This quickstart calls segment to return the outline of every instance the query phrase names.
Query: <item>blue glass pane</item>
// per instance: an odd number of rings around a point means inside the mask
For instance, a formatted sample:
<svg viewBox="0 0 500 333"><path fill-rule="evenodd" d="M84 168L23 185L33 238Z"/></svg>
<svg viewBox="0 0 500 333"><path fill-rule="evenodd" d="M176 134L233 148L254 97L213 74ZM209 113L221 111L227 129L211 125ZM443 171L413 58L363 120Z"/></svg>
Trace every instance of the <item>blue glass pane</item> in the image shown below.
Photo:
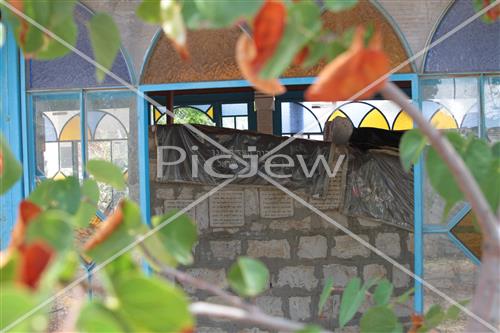
<svg viewBox="0 0 500 333"><path fill-rule="evenodd" d="M318 121L313 113L302 105L298 103L292 102L285 102L281 104L282 122L282 133L286 134L291 133L297 133L301 131L308 133L321 133L322 129Z"/></svg>
<svg viewBox="0 0 500 333"><path fill-rule="evenodd" d="M28 62L29 69L28 72L27 84L29 88L36 89L75 88L105 86L120 86L122 85L107 75L105 79L102 83L97 83L95 76L95 67L75 53L71 53L61 58L49 61L42 61L32 60ZM78 38L76 48L93 59L93 53L85 24L92 17L92 13L80 3L75 8L74 16L78 27ZM131 82L130 76L125 59L121 51L116 58L111 70L115 74L127 82Z"/></svg>
<svg viewBox="0 0 500 333"><path fill-rule="evenodd" d="M498 56L500 53L500 20L492 24L486 24L480 19L476 19L456 33L428 51L424 69L425 72L453 72L498 71L500 68L500 59ZM467 1L463 0L454 2L438 26L435 33L432 38L432 43L475 14L475 12L472 6L473 1Z"/></svg>
<svg viewBox="0 0 500 333"><path fill-rule="evenodd" d="M46 115L43 115L44 122L45 140L47 142L53 142L57 141L57 133L53 123L52 122Z"/></svg>
<svg viewBox="0 0 500 333"><path fill-rule="evenodd" d="M500 77L484 77L484 87L483 89L484 93L485 117L485 121L486 133L487 138L491 141L496 142L500 141Z"/></svg>
<svg viewBox="0 0 500 333"><path fill-rule="evenodd" d="M230 116L247 115L248 111L248 107L246 103L239 103L235 104L222 104L222 116Z"/></svg>

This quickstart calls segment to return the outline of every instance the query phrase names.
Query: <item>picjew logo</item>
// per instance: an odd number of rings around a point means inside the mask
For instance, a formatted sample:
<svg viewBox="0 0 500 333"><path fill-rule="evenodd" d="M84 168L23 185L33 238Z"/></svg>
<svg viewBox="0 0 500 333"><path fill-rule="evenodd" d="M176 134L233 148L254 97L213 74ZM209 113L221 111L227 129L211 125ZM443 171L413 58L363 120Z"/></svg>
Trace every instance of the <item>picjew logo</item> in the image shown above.
<svg viewBox="0 0 500 333"><path fill-rule="evenodd" d="M290 178L297 169L297 164L300 166L300 170L306 178L312 178L315 173L324 170L327 176L331 178L335 177L345 159L345 155L339 155L332 170L325 156L321 154L316 155L313 163L307 163L303 155L299 154L292 156L284 154L276 154L269 157L264 161L259 162L259 157L265 154L265 151L257 151L256 146L251 146L239 156L249 163L246 166L239 163L229 154L222 154L217 150L211 150L211 157L203 156L201 159L198 153L199 146L191 146L190 153L190 161L191 176L198 179L201 168L205 174L215 178L231 178L237 175L237 178L247 178L255 176L262 165L266 174L271 177L279 179ZM185 149L175 146L157 146L157 178L163 178L165 167L169 167L178 166L184 164L188 158L188 154ZM220 173L221 170L232 171L231 173ZM234 151L235 154L239 153Z"/></svg>

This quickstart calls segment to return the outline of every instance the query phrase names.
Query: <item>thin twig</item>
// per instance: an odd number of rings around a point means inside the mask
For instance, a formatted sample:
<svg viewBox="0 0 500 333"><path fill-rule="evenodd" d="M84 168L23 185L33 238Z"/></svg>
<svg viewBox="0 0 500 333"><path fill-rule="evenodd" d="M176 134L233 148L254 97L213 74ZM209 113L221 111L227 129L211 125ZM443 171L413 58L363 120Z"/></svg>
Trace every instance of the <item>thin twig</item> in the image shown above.
<svg viewBox="0 0 500 333"><path fill-rule="evenodd" d="M500 321L500 314L495 305L500 295L500 220L491 209L479 186L462 159L447 140L442 136L440 132L429 123L415 106L409 102L408 97L392 83L388 83L381 91L382 95L387 99L394 101L406 111L425 135L447 165L461 190L470 204L475 214L483 235L482 254L482 260L479 277L472 303L472 310L475 314L494 325ZM466 332L481 332L488 329L476 320L469 319L466 328Z"/></svg>

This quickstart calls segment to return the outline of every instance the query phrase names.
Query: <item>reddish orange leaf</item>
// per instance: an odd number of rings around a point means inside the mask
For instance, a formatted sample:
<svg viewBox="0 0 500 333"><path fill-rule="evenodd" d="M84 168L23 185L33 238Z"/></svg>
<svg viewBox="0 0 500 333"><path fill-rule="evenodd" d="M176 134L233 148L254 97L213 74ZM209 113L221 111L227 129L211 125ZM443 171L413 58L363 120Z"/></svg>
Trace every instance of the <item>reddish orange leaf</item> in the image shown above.
<svg viewBox="0 0 500 333"><path fill-rule="evenodd" d="M252 66L254 71L258 72L268 59L272 57L284 32L287 14L285 5L281 1L273 0L267 0L255 17L253 23L253 37L256 49L256 55L252 62Z"/></svg>
<svg viewBox="0 0 500 333"><path fill-rule="evenodd" d="M302 64L309 54L309 50L307 46L305 47L303 47L295 56L293 61L293 65L299 66Z"/></svg>
<svg viewBox="0 0 500 333"><path fill-rule="evenodd" d="M104 222L99 224L96 231L87 241L83 246L84 251L89 251L106 240L120 225L123 221L123 216L121 203L115 210Z"/></svg>
<svg viewBox="0 0 500 333"><path fill-rule="evenodd" d="M243 33L238 39L236 47L236 60L243 77L252 84L254 88L266 94L273 95L278 95L284 93L286 90L284 86L276 79L262 79L258 77L258 73L254 69L252 62L255 57L257 52L253 41L247 34Z"/></svg>
<svg viewBox="0 0 500 333"><path fill-rule="evenodd" d="M358 27L352 44L350 48L331 62L322 70L314 84L305 92L306 100L311 101L332 101L349 100L354 95L368 87L369 85L374 84L356 99L366 99L372 96L386 84L387 78L375 83L379 79L388 73L390 69L389 60L386 54L383 52L381 42L381 35L378 30L371 40L370 45L366 48L363 41L364 31L363 27Z"/></svg>
<svg viewBox="0 0 500 333"><path fill-rule="evenodd" d="M411 316L412 326L409 330L408 333L415 333L419 330L418 329L422 327L424 321L424 317L422 315L416 314L412 314Z"/></svg>
<svg viewBox="0 0 500 333"><path fill-rule="evenodd" d="M20 266L18 276L18 281L24 285L32 289L36 289L37 286L42 274L48 265L54 254L54 250L43 241L37 241L25 246L21 253Z"/></svg>
<svg viewBox="0 0 500 333"><path fill-rule="evenodd" d="M497 20L500 16L500 4L495 6L486 12L486 16L493 22ZM491 4L491 0L483 0L483 9Z"/></svg>
<svg viewBox="0 0 500 333"><path fill-rule="evenodd" d="M24 200L20 203L19 208L18 218L12 233L12 239L9 247L14 248L19 248L23 245L26 229L30 222L38 216L42 211L40 207L33 203L27 200Z"/></svg>

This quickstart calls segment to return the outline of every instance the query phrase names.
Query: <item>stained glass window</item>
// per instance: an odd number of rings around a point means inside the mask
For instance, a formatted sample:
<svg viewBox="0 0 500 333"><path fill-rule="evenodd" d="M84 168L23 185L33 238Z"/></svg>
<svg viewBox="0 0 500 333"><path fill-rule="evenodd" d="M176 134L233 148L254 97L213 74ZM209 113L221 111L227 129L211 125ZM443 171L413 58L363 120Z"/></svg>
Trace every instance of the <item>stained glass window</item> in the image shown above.
<svg viewBox="0 0 500 333"><path fill-rule="evenodd" d="M174 107L174 123L181 124L185 124L185 123L215 126L214 118L214 110L212 105L192 105L178 106Z"/></svg>
<svg viewBox="0 0 500 333"><path fill-rule="evenodd" d="M281 102L281 134L287 136L293 136L317 140L323 140L323 129L322 122L318 119L323 111L321 108L314 108L315 103L307 102Z"/></svg>
<svg viewBox="0 0 500 333"><path fill-rule="evenodd" d="M483 89L484 97L485 128L485 135L487 139L493 142L497 142L500 141L500 77L496 76L484 76L484 85Z"/></svg>

